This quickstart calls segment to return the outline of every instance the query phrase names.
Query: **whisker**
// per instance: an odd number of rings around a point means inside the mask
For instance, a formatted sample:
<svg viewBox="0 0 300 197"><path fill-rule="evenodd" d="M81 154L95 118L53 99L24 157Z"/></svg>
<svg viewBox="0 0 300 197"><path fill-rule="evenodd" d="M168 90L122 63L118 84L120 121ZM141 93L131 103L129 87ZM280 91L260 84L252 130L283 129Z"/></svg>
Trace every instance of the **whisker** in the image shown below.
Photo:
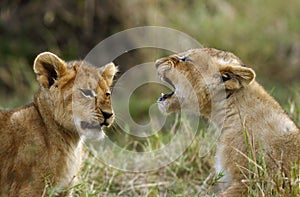
<svg viewBox="0 0 300 197"><path fill-rule="evenodd" d="M125 121L120 118L116 118L115 122L119 125L123 125L126 124L126 121Z"/></svg>
<svg viewBox="0 0 300 197"><path fill-rule="evenodd" d="M119 129L118 130L117 126L115 122L111 125L112 130L114 131L118 131Z"/></svg>
<svg viewBox="0 0 300 197"><path fill-rule="evenodd" d="M128 122L124 120L126 119L122 117L122 115L118 114L120 115L116 114L115 118L117 122L124 123Z"/></svg>

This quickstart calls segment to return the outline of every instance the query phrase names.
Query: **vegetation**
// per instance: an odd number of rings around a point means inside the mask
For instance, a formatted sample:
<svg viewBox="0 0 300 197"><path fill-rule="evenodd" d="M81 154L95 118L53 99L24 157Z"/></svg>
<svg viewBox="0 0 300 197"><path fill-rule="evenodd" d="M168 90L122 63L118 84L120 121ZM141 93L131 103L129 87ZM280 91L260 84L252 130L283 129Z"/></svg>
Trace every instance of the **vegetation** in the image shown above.
<svg viewBox="0 0 300 197"><path fill-rule="evenodd" d="M187 1L171 0L166 1L154 0L133 1L111 0L92 1L84 0L70 1L40 1L36 0L28 1L23 0L9 1L5 0L0 2L0 109L6 109L19 106L28 103L32 98L38 87L32 69L33 60L38 53L48 50L54 52L66 60L83 59L88 52L102 40L113 34L126 29L138 26L153 25L169 27L186 33L208 47L213 47L234 52L238 56L248 65L254 68L257 73L258 79L281 104L298 125L300 124L299 75L300 71L300 0L282 0L252 0L244 1L222 0L191 0ZM194 141L180 157L168 165L159 169L143 173L133 172L126 172L110 167L94 156L87 147L88 154L79 176L81 181L74 187L70 189L74 196L197 196L201 185L208 175L213 164L214 148L206 155L199 154L203 151L202 141L210 145L212 139L207 137L207 126L200 126ZM299 196L299 167L295 166L291 179L285 181L276 175L270 175L265 167L263 159L257 154L258 159L251 154L247 156L253 172L253 176L244 178L250 189L249 196ZM174 134L170 131L160 132L146 139L143 139L125 134L116 126L113 132L107 132L110 138L121 147L125 149L140 151L149 151L163 146L171 140ZM149 84L140 88L134 93L130 102L130 111L134 119L138 122L148 121L148 109L155 101L163 88ZM120 75L135 65L146 62L153 61L166 53L156 49L142 49L128 52L115 59L115 63L119 65L121 71ZM45 180L48 184L44 191L49 195L54 194L56 189ZM120 156L120 152L115 152L112 157ZM117 121L122 121L122 117L118 117Z"/></svg>
<svg viewBox="0 0 300 197"><path fill-rule="evenodd" d="M282 82L292 85L299 82L298 74L300 70L299 64L300 60L300 26L298 20L300 16L299 8L300 4L299 0L290 0L286 1L274 0L259 1L261 0L238 1L226 0L228 1L217 0L163 1L155 0L131 1L111 0L93 1L82 0L72 1L40 1L36 0L28 1L21 0L11 1L4 0L0 2L0 86L1 94L0 107L15 107L28 102L37 88L32 71L33 60L38 53L48 50L57 54L67 60L78 59L84 59L85 55L98 43L113 34L126 29L138 26L153 25L169 27L186 33L197 40L205 46L218 48L231 51L238 55L247 64L254 68L258 73L258 79L270 88ZM116 58L115 62L119 64L122 72L139 63L153 61L161 56L160 52L150 50L145 53L130 52Z"/></svg>

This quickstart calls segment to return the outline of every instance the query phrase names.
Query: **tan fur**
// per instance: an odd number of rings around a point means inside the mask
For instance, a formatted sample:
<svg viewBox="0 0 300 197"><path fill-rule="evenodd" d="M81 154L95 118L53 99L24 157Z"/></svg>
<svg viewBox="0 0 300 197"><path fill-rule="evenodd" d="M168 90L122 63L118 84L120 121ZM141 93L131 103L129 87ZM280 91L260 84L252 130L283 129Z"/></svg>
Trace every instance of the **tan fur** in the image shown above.
<svg viewBox="0 0 300 197"><path fill-rule="evenodd" d="M34 63L34 72L36 73L40 88L34 98L34 101L28 105L11 111L0 111L0 137L1 141L0 146L0 196L41 196L48 185L62 189L71 186L76 178L76 174L80 167L82 152L82 141L93 133L93 136L103 137L102 131L100 125L110 126L114 119L113 111L110 100L110 87L112 79L116 72L116 67L111 63L99 70L83 61L65 62L52 53L44 52L37 56ZM89 91L93 91L93 96L86 95ZM81 127L81 121L85 121L85 127ZM106 118L102 114L106 112ZM111 114L109 118L107 114Z"/></svg>
<svg viewBox="0 0 300 197"><path fill-rule="evenodd" d="M279 168L284 172L285 176L289 176L292 164L299 163L300 139L300 131L280 106L255 80L255 73L252 69L245 66L240 59L231 53L209 48L203 48L201 49L194 49L168 57L157 60L156 65L158 73L162 80L167 81L171 81L175 87L175 92L173 96L158 102L161 111L168 113L184 110L192 111L198 108L199 110L196 112L209 119L216 124L221 133L218 143L215 161L215 169L217 173L222 172L225 176L220 180L221 192L220 196L240 196L247 193L247 187L242 180L249 176L249 148L244 137L246 136L253 152L257 155L261 150L262 146L268 173L274 173L278 172ZM193 90L197 96L196 100L192 94Z"/></svg>

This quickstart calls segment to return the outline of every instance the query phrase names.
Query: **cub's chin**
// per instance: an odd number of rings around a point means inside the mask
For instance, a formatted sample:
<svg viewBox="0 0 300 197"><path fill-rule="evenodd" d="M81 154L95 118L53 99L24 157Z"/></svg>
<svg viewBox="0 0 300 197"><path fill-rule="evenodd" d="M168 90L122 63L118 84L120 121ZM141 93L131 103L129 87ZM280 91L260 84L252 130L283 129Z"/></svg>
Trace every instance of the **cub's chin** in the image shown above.
<svg viewBox="0 0 300 197"><path fill-rule="evenodd" d="M172 92L168 94L163 94L163 92L161 96L157 101L159 110L164 114L169 114L175 112L177 112L181 110L181 107L179 101L174 92Z"/></svg>
<svg viewBox="0 0 300 197"><path fill-rule="evenodd" d="M84 131L85 132L80 135L86 140L90 140L95 141L101 140L105 138L105 134L102 129L102 128L98 129L88 129Z"/></svg>
<svg viewBox="0 0 300 197"><path fill-rule="evenodd" d="M105 133L104 133L101 125L99 124L94 124L84 121L83 121L79 118L75 118L75 124L77 128L79 134L81 138L88 140L95 140L95 141L103 139L105 137Z"/></svg>

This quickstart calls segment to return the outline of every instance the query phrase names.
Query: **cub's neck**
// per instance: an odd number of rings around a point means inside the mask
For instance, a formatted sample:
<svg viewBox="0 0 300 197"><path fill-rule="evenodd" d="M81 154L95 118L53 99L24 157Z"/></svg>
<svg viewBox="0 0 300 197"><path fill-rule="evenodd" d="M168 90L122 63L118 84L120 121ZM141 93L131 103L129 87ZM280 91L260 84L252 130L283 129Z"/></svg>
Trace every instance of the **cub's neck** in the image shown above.
<svg viewBox="0 0 300 197"><path fill-rule="evenodd" d="M224 122L224 127L222 128L222 132L226 132L226 130L246 130L252 132L263 135L264 133L280 135L293 131L297 130L297 126L295 124L288 116L284 111L277 101L266 92L256 81L251 84L233 93L226 101L226 112ZM219 121L216 125L222 125Z"/></svg>
<svg viewBox="0 0 300 197"><path fill-rule="evenodd" d="M36 109L40 116L45 128L45 132L47 132L48 138L49 140L53 139L55 142L59 138L63 140L68 147L72 148L76 148L79 144L81 142L80 137L78 133L74 128L74 130L70 130L64 127L56 121L54 119L54 115L52 114L54 110L49 105L46 101L46 100L41 93L42 92L38 92L35 96L34 101L34 105Z"/></svg>

